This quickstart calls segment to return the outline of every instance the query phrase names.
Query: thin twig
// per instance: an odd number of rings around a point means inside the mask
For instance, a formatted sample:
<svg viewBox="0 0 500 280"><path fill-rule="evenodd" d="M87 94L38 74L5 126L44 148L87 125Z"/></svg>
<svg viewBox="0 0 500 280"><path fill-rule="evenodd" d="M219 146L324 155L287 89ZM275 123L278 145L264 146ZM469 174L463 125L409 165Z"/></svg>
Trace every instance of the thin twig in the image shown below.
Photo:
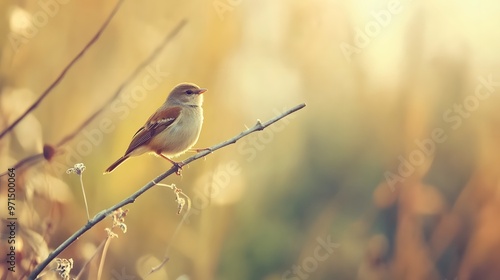
<svg viewBox="0 0 500 280"><path fill-rule="evenodd" d="M32 111L41 104L41 103L52 91L62 80L68 71L85 53L99 38L107 27L114 16L117 12L124 1L125 0L119 0L99 30L75 57L70 61L59 75L30 107L10 125L0 133L0 139L4 137L8 133Z"/></svg>
<svg viewBox="0 0 500 280"><path fill-rule="evenodd" d="M32 155L25 158L16 163L12 168L17 169L26 165L30 166L36 164L36 162L40 161L40 160L44 159L44 157L43 153L39 153L39 154ZM8 173L8 171L6 171L2 173L1 172L0 177L6 176ZM27 164L31 163L30 164L30 165Z"/></svg>
<svg viewBox="0 0 500 280"><path fill-rule="evenodd" d="M112 237L108 236L105 243L102 254L98 269L97 280L99 280L101 279L104 266L105 258L106 260L107 253L110 243Z"/></svg>
<svg viewBox="0 0 500 280"><path fill-rule="evenodd" d="M79 176L80 178L80 182L82 190L83 197L85 205L87 216L88 220L90 220L90 215L89 213L88 204L85 191L83 181L83 174L80 174Z"/></svg>
<svg viewBox="0 0 500 280"><path fill-rule="evenodd" d="M131 83L140 72L156 58L170 41L177 35L187 22L184 18L175 27L162 41L144 61L139 64L131 74L124 81L107 101L73 131L58 142L57 146L53 147L58 153L57 149L73 139L98 116L104 111L106 107L119 97L123 90L125 88ZM13 167L17 169L29 163L32 165L45 158L44 157L43 153L30 156L18 162ZM2 172L0 177L7 175L7 172Z"/></svg>
<svg viewBox="0 0 500 280"><path fill-rule="evenodd" d="M55 258L64 250L74 242L82 235L116 210L128 204L134 203L137 198L167 177L177 172L178 170L177 166L173 166L168 170L161 174L148 183L131 195L115 205L96 214L88 223L78 230L52 252L48 256L48 257L37 266L30 275L28 279L36 279L42 270ZM305 107L305 104L300 104L284 112L280 115L264 123L258 122L251 128L242 132L234 137L211 147L198 153L182 162L182 166L204 157L211 153L224 147L235 143L240 139L248 135L257 131L260 131L283 118Z"/></svg>
<svg viewBox="0 0 500 280"><path fill-rule="evenodd" d="M97 255L101 250L104 246L108 239L107 237L106 239L102 241L100 245L99 245L94 253L90 258L90 259L85 262L77 276L73 279L75 280L79 280L80 278L83 274L86 268L90 263Z"/></svg>

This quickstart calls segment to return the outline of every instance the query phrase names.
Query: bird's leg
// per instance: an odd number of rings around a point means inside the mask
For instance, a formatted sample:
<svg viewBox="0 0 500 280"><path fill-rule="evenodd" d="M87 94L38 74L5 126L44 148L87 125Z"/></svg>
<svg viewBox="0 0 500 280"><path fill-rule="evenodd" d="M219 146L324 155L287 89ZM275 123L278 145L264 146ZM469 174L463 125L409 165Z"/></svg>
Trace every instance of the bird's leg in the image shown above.
<svg viewBox="0 0 500 280"><path fill-rule="evenodd" d="M177 169L176 173L177 175L181 175L183 164L180 162L176 162L170 159L162 154L160 153L162 152L157 152L157 156L158 155L163 158L167 160L174 165Z"/></svg>

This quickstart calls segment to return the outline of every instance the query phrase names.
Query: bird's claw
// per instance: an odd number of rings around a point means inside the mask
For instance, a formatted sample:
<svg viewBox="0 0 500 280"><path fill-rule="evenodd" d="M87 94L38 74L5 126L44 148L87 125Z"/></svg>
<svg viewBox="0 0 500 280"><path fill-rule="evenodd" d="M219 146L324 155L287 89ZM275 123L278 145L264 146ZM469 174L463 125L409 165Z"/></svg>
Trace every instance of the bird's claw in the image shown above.
<svg viewBox="0 0 500 280"><path fill-rule="evenodd" d="M180 176L182 176L182 169L184 165L185 164L183 164L179 162L172 162L173 166L176 167L176 171L175 173Z"/></svg>

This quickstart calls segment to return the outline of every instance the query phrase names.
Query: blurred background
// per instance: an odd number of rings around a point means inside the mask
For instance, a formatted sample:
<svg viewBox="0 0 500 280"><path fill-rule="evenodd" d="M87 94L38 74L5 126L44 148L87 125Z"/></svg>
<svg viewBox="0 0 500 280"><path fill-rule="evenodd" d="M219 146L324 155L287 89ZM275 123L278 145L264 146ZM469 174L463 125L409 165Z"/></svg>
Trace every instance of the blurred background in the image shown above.
<svg viewBox="0 0 500 280"><path fill-rule="evenodd" d="M94 280L102 266L102 279L141 279L164 258L168 246L168 263L147 279L461 279L499 279L500 252L500 177L500 54L500 4L496 1L334 1L197 0L193 1L125 1L100 38L67 73L61 82L16 128L0 139L0 173L33 155L38 155L16 169L16 214L20 225L16 234L17 273L6 271L7 230L2 226L0 279L24 279L49 253L87 222L79 176L65 171L81 161L87 166L82 176L91 216L121 201L171 166L162 159L145 155L128 161L110 175L101 173L125 151L133 134L165 99L168 92L179 82L192 82L209 89L204 98L205 122L197 147L204 148L228 139L261 120L267 120L298 104L307 102L307 107L259 133L253 134L184 168L182 176L169 176L163 183L174 184L192 199L190 212L178 215L174 192L166 187L154 187L125 208L127 232L112 228L119 237L109 240L103 255L103 245L113 221L107 217L58 256L74 262L70 276ZM117 2L113 1L23 1L5 0L0 2L0 126L2 131L26 110L44 91L97 32ZM118 88L184 18L187 22L152 62L145 66L116 99L110 100ZM103 111L63 145L57 145L101 107ZM0 207L7 208L7 176L3 175L0 186ZM42 279L60 279L53 262ZM2 223L6 223L7 213L1 210Z"/></svg>

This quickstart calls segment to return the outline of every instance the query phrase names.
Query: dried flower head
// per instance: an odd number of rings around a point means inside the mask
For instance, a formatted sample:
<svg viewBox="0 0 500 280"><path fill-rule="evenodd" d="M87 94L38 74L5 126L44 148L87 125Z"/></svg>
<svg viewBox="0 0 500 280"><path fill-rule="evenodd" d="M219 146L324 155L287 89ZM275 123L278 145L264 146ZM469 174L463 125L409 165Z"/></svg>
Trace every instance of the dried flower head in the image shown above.
<svg viewBox="0 0 500 280"><path fill-rule="evenodd" d="M112 215L113 223L112 228L118 227L123 231L121 232L126 233L127 231L127 227L125 223L125 218L129 210L128 209L124 210L122 208L118 208L120 209L115 210Z"/></svg>
<svg viewBox="0 0 500 280"><path fill-rule="evenodd" d="M76 163L73 168L69 168L66 172L68 174L74 173L78 175L81 175L84 171L86 168L84 164L82 163Z"/></svg>
<svg viewBox="0 0 500 280"><path fill-rule="evenodd" d="M178 202L178 209L177 214L179 214L182 212L184 205L185 207L186 201L184 198L180 197L179 197L175 200Z"/></svg>
<svg viewBox="0 0 500 280"><path fill-rule="evenodd" d="M189 197L185 194L184 194L180 188L178 188L173 184L172 184L176 198L177 199L175 199L178 205L178 209L177 214L180 214L184 208L184 206L187 204L185 203L189 203ZM189 208L188 206L188 210L189 212Z"/></svg>
<svg viewBox="0 0 500 280"><path fill-rule="evenodd" d="M55 260L57 264L56 271L57 272L58 272L62 279L70 279L70 274L71 270L73 267L73 258L67 259L56 258Z"/></svg>

